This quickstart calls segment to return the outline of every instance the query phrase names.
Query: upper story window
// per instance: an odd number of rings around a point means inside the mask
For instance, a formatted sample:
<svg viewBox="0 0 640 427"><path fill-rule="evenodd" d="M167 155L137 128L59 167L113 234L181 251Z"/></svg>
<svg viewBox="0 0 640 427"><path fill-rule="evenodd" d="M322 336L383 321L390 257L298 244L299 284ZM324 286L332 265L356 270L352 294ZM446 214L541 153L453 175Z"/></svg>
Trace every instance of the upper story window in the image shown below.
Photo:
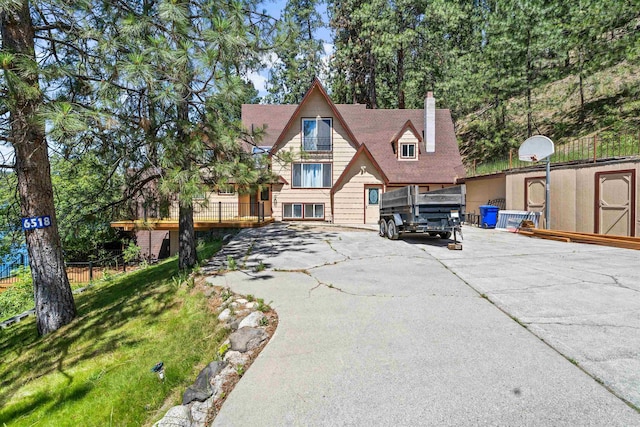
<svg viewBox="0 0 640 427"><path fill-rule="evenodd" d="M332 118L314 118L312 119L302 119L302 145L304 151L332 151Z"/></svg>
<svg viewBox="0 0 640 427"><path fill-rule="evenodd" d="M400 158L405 159L415 159L416 157L416 144L401 144L400 147Z"/></svg>

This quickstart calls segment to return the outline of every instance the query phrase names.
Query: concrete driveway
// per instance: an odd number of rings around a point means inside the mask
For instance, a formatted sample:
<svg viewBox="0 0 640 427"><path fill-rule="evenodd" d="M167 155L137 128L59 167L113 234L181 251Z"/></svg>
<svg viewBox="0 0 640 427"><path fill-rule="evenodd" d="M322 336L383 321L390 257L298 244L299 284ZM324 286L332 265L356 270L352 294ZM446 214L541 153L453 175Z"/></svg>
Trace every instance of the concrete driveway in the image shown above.
<svg viewBox="0 0 640 427"><path fill-rule="evenodd" d="M379 237L374 232L277 224L266 228L242 231L206 268L214 269L225 264L230 255L245 269L209 278L211 284L230 287L233 291L266 299L277 311L281 321L273 338L230 395L214 423L221 426L342 425L640 425L640 414L625 402L640 406L640 252L611 248L537 240L504 232L465 228L464 251L449 251L442 241L416 236L393 242Z"/></svg>

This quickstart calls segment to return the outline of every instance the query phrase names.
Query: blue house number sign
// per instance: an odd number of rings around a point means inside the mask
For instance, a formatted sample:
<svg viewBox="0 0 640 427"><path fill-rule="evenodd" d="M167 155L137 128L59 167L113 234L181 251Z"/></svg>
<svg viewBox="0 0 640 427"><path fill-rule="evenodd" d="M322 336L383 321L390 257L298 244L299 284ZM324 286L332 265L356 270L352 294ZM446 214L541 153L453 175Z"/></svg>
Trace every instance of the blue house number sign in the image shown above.
<svg viewBox="0 0 640 427"><path fill-rule="evenodd" d="M22 218L22 226L23 230L29 230L45 228L51 226L51 216L36 216L38 217Z"/></svg>

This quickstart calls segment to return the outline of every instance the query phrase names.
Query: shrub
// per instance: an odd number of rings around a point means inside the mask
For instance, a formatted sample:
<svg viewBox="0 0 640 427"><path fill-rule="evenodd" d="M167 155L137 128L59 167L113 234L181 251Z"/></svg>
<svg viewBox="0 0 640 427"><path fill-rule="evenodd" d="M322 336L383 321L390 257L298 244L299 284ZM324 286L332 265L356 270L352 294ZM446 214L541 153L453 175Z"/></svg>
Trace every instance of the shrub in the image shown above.
<svg viewBox="0 0 640 427"><path fill-rule="evenodd" d="M34 307L34 299L31 272L29 267L20 267L14 272L16 276L16 282L12 284L9 288L0 294L0 321L21 313Z"/></svg>

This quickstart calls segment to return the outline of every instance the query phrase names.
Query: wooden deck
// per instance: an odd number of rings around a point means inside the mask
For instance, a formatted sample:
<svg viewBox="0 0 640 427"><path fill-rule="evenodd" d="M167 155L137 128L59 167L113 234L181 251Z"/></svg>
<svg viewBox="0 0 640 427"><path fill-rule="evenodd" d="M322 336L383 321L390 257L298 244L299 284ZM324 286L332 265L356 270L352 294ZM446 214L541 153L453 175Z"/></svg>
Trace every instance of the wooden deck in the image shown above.
<svg viewBox="0 0 640 427"><path fill-rule="evenodd" d="M198 219L194 220L194 228L198 231L205 231L220 228L254 228L261 227L274 222L273 218L258 219L256 216L251 217L238 217L217 219ZM146 220L128 220L111 222L111 227L125 231L144 230L159 230L178 231L178 219L148 219Z"/></svg>

